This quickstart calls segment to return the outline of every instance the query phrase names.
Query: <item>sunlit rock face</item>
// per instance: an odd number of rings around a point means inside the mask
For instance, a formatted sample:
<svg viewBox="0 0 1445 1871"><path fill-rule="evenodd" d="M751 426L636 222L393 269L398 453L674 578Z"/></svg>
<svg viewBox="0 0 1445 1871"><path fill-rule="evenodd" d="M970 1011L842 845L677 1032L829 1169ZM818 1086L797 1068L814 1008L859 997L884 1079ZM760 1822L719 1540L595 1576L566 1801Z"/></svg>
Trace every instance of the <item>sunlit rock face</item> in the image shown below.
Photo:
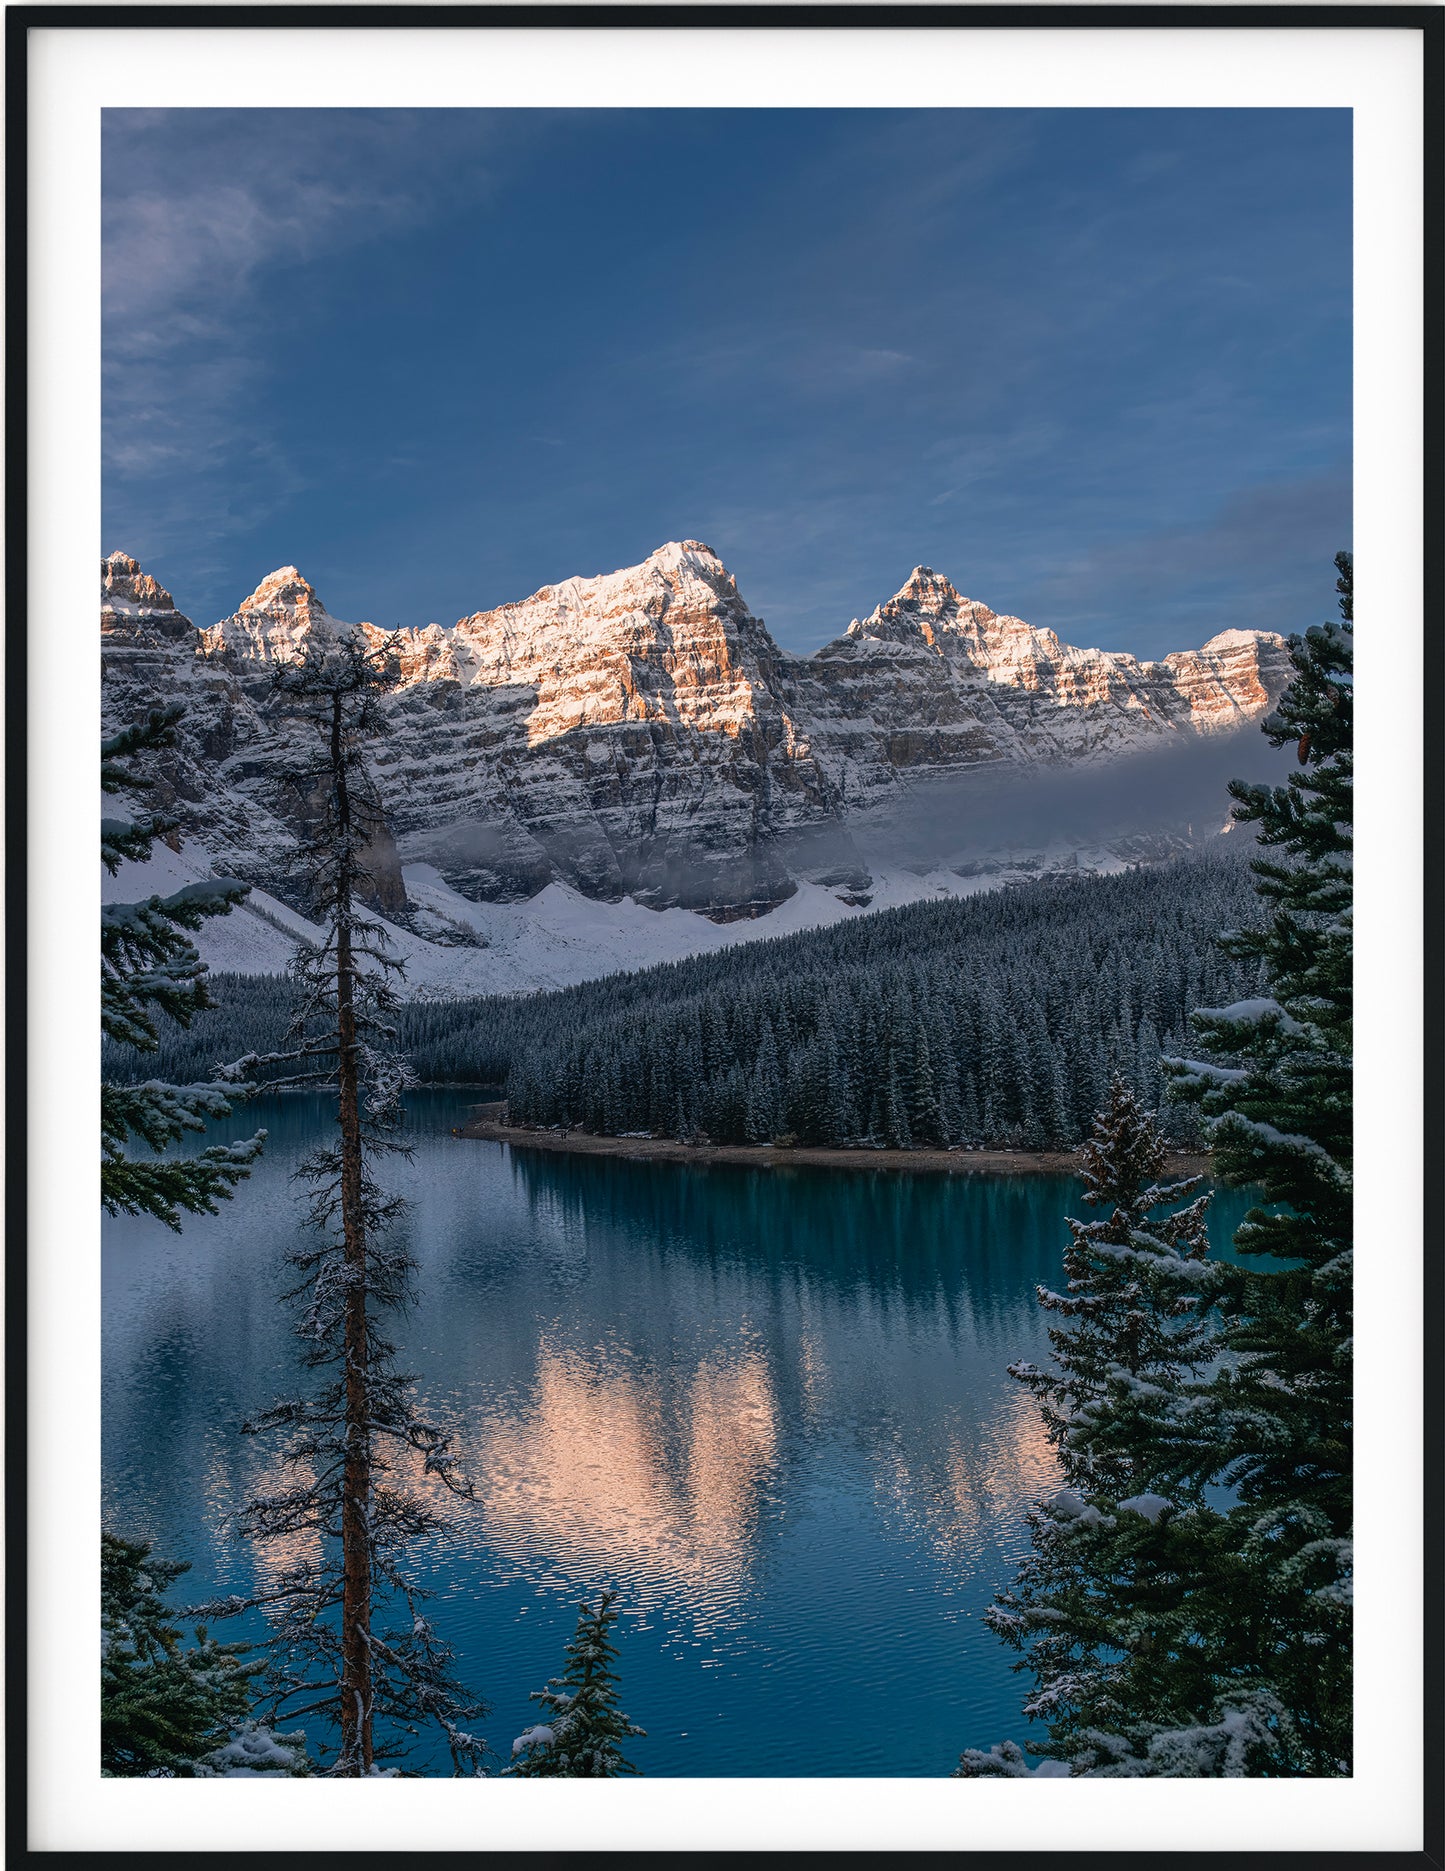
<svg viewBox="0 0 1445 1871"><path fill-rule="evenodd" d="M393 733L375 748L377 904L405 909L400 861L433 863L453 888L477 901L523 900L558 878L592 898L694 908L720 920L764 914L794 891L796 877L867 878L850 840L851 815L897 797L913 776L1010 763L1069 764L1235 727L1265 710L1289 677L1283 640L1269 633L1227 630L1202 648L1153 662L1081 648L961 596L947 580L920 566L895 596L810 659L786 656L744 602L730 573L705 544L668 543L635 568L546 587L528 598L442 626L390 630L337 622L295 566L272 572L229 618L199 632L124 553L103 562L102 622L109 715L131 720L148 694L186 701L183 746L166 766L173 807L235 873L295 899L288 858L311 807L296 779L306 753L272 691L271 676L316 634L355 629L396 656L402 680L388 704Z"/></svg>
<svg viewBox="0 0 1445 1871"><path fill-rule="evenodd" d="M163 588L126 553L117 551L101 561L101 632L111 648L192 641L195 628L190 619L179 612L170 593Z"/></svg>
<svg viewBox="0 0 1445 1871"><path fill-rule="evenodd" d="M965 598L932 569L918 566L898 594L798 668L798 708L811 723L813 751L839 784L848 806L871 805L890 795L908 770L943 772L1003 762L1057 763L1119 755L1176 736L1233 729L1264 710L1289 679L1284 640L1271 633L1228 631L1201 649L1154 662L1063 644L1056 635Z"/></svg>
<svg viewBox="0 0 1445 1871"><path fill-rule="evenodd" d="M275 664L293 661L301 654L313 631L332 632L337 628L311 585L293 565L273 571L240 606L238 612L201 633L202 648L209 656L228 651L245 663Z"/></svg>
<svg viewBox="0 0 1445 1871"><path fill-rule="evenodd" d="M679 904L723 916L765 912L794 890L777 834L797 820L823 819L836 810L836 797L785 702L781 672L787 660L741 599L732 577L706 546L689 540L665 546L637 568L545 588L524 601L462 619L453 630L402 631L395 638L408 688L396 705L397 745L388 757L387 795L405 854L430 861L465 895L529 894L554 874L595 898L630 896L658 907Z"/></svg>

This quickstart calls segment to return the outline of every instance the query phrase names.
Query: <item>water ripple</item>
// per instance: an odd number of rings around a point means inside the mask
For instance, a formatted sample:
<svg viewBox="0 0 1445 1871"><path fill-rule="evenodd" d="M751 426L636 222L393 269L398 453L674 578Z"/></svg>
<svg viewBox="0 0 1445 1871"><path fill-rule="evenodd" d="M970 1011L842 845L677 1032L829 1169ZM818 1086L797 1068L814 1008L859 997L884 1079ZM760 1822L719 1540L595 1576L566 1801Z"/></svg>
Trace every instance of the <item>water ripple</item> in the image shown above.
<svg viewBox="0 0 1445 1871"><path fill-rule="evenodd" d="M449 1507L453 1530L416 1554L462 1676L496 1705L487 1733L501 1752L533 1717L527 1694L558 1672L580 1598L617 1586L624 1704L649 1733L635 1758L652 1774L947 1774L962 1747L1022 1736L1019 1683L980 1614L1027 1547L1024 1507L1048 1483L1052 1460L1029 1399L1004 1373L1012 1358L1048 1355L1033 1283L1056 1277L1075 1187L1065 1181L710 1171L601 1158L525 1157L451 1138L456 1101L434 1094L405 1180L422 1297L399 1335L428 1412L452 1423L477 1499ZM258 1559L227 1532L234 1510L268 1475L276 1455L236 1433L244 1414L297 1383L294 1348L275 1303L281 1254L296 1225L289 1171L316 1133L317 1109L297 1098L244 1120L269 1124L273 1142L256 1176L219 1215L188 1223L184 1241L143 1220L106 1225L104 1482L108 1518L193 1562L187 1595L244 1588Z"/></svg>

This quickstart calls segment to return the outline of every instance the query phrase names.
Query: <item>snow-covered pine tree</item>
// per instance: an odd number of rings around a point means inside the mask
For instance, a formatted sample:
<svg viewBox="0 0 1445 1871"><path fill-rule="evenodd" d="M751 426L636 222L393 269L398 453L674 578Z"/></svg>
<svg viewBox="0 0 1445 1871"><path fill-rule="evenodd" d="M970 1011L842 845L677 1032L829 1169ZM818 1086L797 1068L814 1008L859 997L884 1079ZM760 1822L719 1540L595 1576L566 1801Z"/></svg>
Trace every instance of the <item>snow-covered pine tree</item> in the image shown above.
<svg viewBox="0 0 1445 1871"><path fill-rule="evenodd" d="M214 1118L230 1115L233 1100L251 1089L235 1079L180 1085L154 1079L139 1083L101 1082L101 1200L109 1214L150 1214L180 1232L180 1212L211 1213L246 1175L265 1142L264 1130L245 1141L214 1145L189 1158L162 1158L161 1153ZM187 1029L197 1013L214 1005L207 991L207 970L189 936L209 918L227 913L248 894L249 885L211 879L141 901L105 903L101 912L101 1007L104 1038L147 1054L159 1050L162 1019ZM181 708L154 711L101 743L101 792L113 796L145 792L154 784L135 765L136 758L174 745ZM125 860L147 860L156 839L175 831L174 822L142 809L127 816L101 819L101 863L114 877ZM139 1139L158 1160L132 1157L128 1150Z"/></svg>
<svg viewBox="0 0 1445 1871"><path fill-rule="evenodd" d="M1107 1771L1116 1759L1145 1757L1155 1735L1216 1718L1217 1685L1211 1655L1201 1644L1187 1582L1214 1563L1218 1521L1182 1470L1173 1441L1171 1407L1214 1353L1201 1308L1216 1278L1207 1256L1206 1196L1195 1196L1200 1178L1158 1183L1167 1155L1165 1136L1118 1073L1081 1156L1086 1202L1103 1213L1096 1221L1071 1220L1064 1294L1039 1287L1040 1304L1066 1322L1050 1329L1052 1367L1018 1363L1009 1369L1034 1392L1066 1485L1029 1513L1032 1554L986 1616L1036 1682L1024 1712L1048 1725L1049 1739L1032 1750L1080 1772ZM1017 1771L997 1749L965 1753L957 1770L963 1778Z"/></svg>
<svg viewBox="0 0 1445 1871"><path fill-rule="evenodd" d="M154 1556L150 1543L131 1541L103 1530L101 1540L101 1772L104 1777L211 1777L228 1770L217 1758L247 1741L251 1759L268 1756L270 1773L303 1776L309 1772L304 1735L275 1736L251 1723L251 1680L261 1665L244 1663L247 1645L217 1643L202 1625L196 1629L194 1646L185 1647L177 1616L163 1601L168 1590L190 1565Z"/></svg>
<svg viewBox="0 0 1445 1871"><path fill-rule="evenodd" d="M292 1485L250 1500L240 1516L240 1532L254 1541L320 1550L284 1562L255 1595L203 1608L214 1616L262 1605L273 1624L260 1704L271 1721L321 1715L340 1732L329 1776L372 1776L429 1720L444 1730L456 1772L480 1771L486 1746L464 1725L486 1709L451 1676L452 1655L423 1613L424 1594L402 1569L407 1543L445 1524L407 1470L418 1469L457 1496L471 1496L442 1430L424 1419L379 1319L408 1303L415 1263L398 1228L408 1204L379 1187L372 1168L377 1154L409 1149L399 1135L402 1093L414 1079L392 1044L399 963L388 950L383 926L362 908L375 886L366 861L376 820L365 763L365 745L385 728L380 699L396 673L350 633L312 639L302 660L279 668L275 686L292 712L318 732L319 757L300 782L320 806L301 854L323 939L299 952L293 971L298 995L287 1084L329 1084L337 1094L337 1139L306 1158L299 1173L311 1183L310 1241L291 1256L301 1279L293 1294L307 1367L331 1374L314 1394L274 1404L245 1426L247 1433L285 1433Z"/></svg>
<svg viewBox="0 0 1445 1871"><path fill-rule="evenodd" d="M1229 1631L1233 1668L1290 1713L1295 1740L1283 1772L1348 1774L1351 1760L1352 1084L1352 562L1343 552L1336 558L1341 617L1288 639L1295 677L1262 729L1274 747L1295 746L1298 765L1281 787L1232 782L1236 819L1253 825L1264 852L1252 865L1266 920L1225 939L1227 953L1260 963L1267 991L1246 1001L1194 1013L1208 1058L1167 1060L1173 1097L1196 1100L1204 1115L1218 1173L1232 1184L1257 1185L1272 1208L1252 1208L1234 1238L1244 1264L1230 1272L1219 1299L1229 1357L1192 1412L1197 1464L1237 1490L1239 1504L1229 1515L1238 1576L1227 1580L1251 1611ZM1228 1631L1227 1605L1219 1599L1217 1621Z"/></svg>
<svg viewBox="0 0 1445 1871"><path fill-rule="evenodd" d="M1233 1626L1241 1629L1252 1620L1245 1573L1232 1551L1227 1519L1175 1486L1181 1504L1148 1490L1116 1502L1063 1488L1028 1514L1032 1549L1015 1580L985 1616L1035 1680L1023 1713L1048 1726L1048 1740L1028 1743L1032 1754L1067 1764L1070 1774L1098 1777L1277 1775L1290 1772L1297 1740L1293 1716L1274 1693L1232 1667L1228 1624L1215 1615L1221 1598L1234 1591ZM962 1778L1012 1774L1004 1748L964 1751L956 1774Z"/></svg>
<svg viewBox="0 0 1445 1871"><path fill-rule="evenodd" d="M747 1142L768 1142L778 1129L780 1111L781 1087L778 1054L771 1024L764 1018L749 1086L747 1113Z"/></svg>
<svg viewBox="0 0 1445 1871"><path fill-rule="evenodd" d="M920 1022L913 1036L912 1058L905 1103L911 1137L916 1147L941 1147L947 1144L947 1130L938 1094L926 1028Z"/></svg>
<svg viewBox="0 0 1445 1871"><path fill-rule="evenodd" d="M595 1609L581 1603L576 1631L566 1647L567 1664L562 1678L531 1694L547 1719L526 1731L513 1742L513 1761L503 1773L520 1777L612 1777L637 1774L642 1771L624 1757L621 1748L630 1738L645 1737L646 1731L632 1723L618 1706L616 1650L610 1634L617 1617L614 1591L602 1591Z"/></svg>
<svg viewBox="0 0 1445 1871"><path fill-rule="evenodd" d="M1052 1368L1019 1362L1008 1369L1032 1391L1066 1479L1073 1485L1116 1500L1157 1479L1161 1456L1156 1446L1161 1396L1170 1396L1185 1376L1210 1361L1211 1338L1200 1314L1200 1300L1217 1277L1208 1253L1207 1195L1195 1195L1201 1177L1159 1183L1169 1147L1153 1113L1146 1110L1124 1077L1117 1071L1079 1160L1086 1202L1102 1212L1098 1220L1069 1219L1071 1239L1064 1256L1065 1292L1037 1288L1040 1305L1066 1322L1048 1331L1055 1359ZM1170 1213L1154 1212L1183 1202Z"/></svg>

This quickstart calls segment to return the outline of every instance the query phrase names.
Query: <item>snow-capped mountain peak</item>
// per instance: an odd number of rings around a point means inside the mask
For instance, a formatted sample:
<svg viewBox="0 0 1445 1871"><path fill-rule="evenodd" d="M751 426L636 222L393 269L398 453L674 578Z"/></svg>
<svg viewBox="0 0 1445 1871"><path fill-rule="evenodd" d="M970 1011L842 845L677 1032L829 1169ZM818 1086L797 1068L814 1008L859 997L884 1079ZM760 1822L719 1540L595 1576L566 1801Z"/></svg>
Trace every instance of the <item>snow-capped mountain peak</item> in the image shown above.
<svg viewBox="0 0 1445 1871"><path fill-rule="evenodd" d="M314 588L295 566L288 565L271 572L241 604L236 613L201 633L201 647L208 656L228 651L246 660L264 663L287 662L299 657L313 631L331 634L349 628L329 614Z"/></svg>
<svg viewBox="0 0 1445 1871"><path fill-rule="evenodd" d="M106 556L101 562L101 634L114 641L141 644L188 638L194 630L191 620L179 612L170 593L141 568L137 560L119 549Z"/></svg>
<svg viewBox="0 0 1445 1871"><path fill-rule="evenodd" d="M986 605L964 597L948 579L928 566L917 566L899 590L862 621L854 620L843 638L819 651L821 657L849 653L850 647L885 643L910 652L930 651L939 655L956 655L962 646L967 660L983 667L994 660L994 645L1020 632L1057 642L1050 632L1037 632L1017 618L1001 618Z"/></svg>
<svg viewBox="0 0 1445 1871"><path fill-rule="evenodd" d="M970 604L946 577L937 573L929 566L919 565L914 567L908 578L889 602L893 605L902 608L943 609L947 607L966 606Z"/></svg>
<svg viewBox="0 0 1445 1871"><path fill-rule="evenodd" d="M639 564L607 573L575 575L553 585L544 586L528 597L461 620L458 629L475 631L493 620L538 621L546 617L567 619L575 626L636 617L658 616L691 598L705 604L712 596L736 597L736 582L715 554L701 542L690 540L664 543Z"/></svg>
<svg viewBox="0 0 1445 1871"><path fill-rule="evenodd" d="M917 565L897 593L811 658L787 655L747 605L720 557L698 539L667 541L636 566L566 579L442 629L339 625L295 565L273 571L229 618L198 632L127 554L112 554L101 569L108 714L126 721L157 700L187 699L188 743L172 763L173 809L227 871L283 896L303 802L295 795L296 745L268 679L273 665L301 654L310 633L355 630L397 651L402 687L388 705L394 730L376 767L385 875L378 894L405 913L401 864L431 866L448 887L473 903L519 902L559 882L594 900L702 910L719 921L769 913L808 880L841 880L850 903L875 895L854 829L877 806L900 811L922 781L1110 758L1240 726L1266 709L1288 680L1288 656L1279 636L1225 628L1201 648L1154 661L1062 643L1057 635L965 597L932 567Z"/></svg>
<svg viewBox="0 0 1445 1871"><path fill-rule="evenodd" d="M302 610L325 615L325 608L312 585L295 566L288 565L271 572L242 603L238 609L243 613L289 609Z"/></svg>
<svg viewBox="0 0 1445 1871"><path fill-rule="evenodd" d="M650 554L644 564L660 570L685 567L708 577L720 575L725 582L732 582L731 577L717 554L703 542L693 539L664 542Z"/></svg>

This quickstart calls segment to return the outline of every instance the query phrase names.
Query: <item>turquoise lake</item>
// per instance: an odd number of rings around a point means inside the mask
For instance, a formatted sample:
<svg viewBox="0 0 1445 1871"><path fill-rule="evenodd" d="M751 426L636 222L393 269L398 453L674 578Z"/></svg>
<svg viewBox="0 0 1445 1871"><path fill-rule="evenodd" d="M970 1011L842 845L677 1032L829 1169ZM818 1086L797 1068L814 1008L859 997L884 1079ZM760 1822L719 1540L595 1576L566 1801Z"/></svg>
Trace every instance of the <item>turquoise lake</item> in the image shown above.
<svg viewBox="0 0 1445 1871"><path fill-rule="evenodd" d="M980 1615L1027 1550L1026 1505L1050 1484L1052 1461L1031 1400L1005 1367L1049 1350L1034 1285L1058 1282L1069 1214L1087 1213L1071 1177L686 1167L625 1158L567 1157L454 1138L468 1095L432 1092L411 1099L412 1161L382 1165L384 1182L408 1195L420 1301L394 1332L428 1414L451 1425L477 1498L454 1505L452 1534L418 1546L414 1571L435 1593L434 1622L457 1651L457 1675L493 1706L481 1727L502 1760L535 1715L527 1694L560 1673L579 1598L616 1587L623 1707L648 1732L631 1757L652 1776L944 1776L962 1748L1027 1737L1022 1680ZM151 1220L107 1221L104 1238L104 1502L107 1525L193 1563L175 1601L249 1590L264 1556L231 1536L228 1516L279 1471L275 1447L237 1433L246 1414L306 1384L280 1295L299 1224L295 1164L319 1138L329 1108L321 1099L269 1097L217 1133L271 1132L263 1163L217 1216L188 1219L179 1237ZM1249 1201L1222 1191L1214 1203L1215 1242L1225 1244ZM418 1747L412 1766L449 1772L446 1756Z"/></svg>

